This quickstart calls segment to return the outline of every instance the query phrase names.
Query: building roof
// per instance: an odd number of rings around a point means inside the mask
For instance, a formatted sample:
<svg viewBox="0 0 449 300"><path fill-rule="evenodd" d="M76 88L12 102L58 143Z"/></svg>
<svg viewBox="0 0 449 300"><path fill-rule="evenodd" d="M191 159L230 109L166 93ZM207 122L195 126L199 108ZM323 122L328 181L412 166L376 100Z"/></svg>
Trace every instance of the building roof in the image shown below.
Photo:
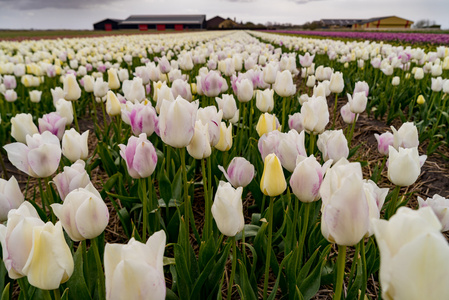
<svg viewBox="0 0 449 300"><path fill-rule="evenodd" d="M364 24L373 22L385 19L394 17L396 18L403 19L405 21L409 21L407 22L413 23L413 21L405 19L400 17L394 16L386 16L382 17L378 17L369 19L361 20L362 21L358 24Z"/></svg>
<svg viewBox="0 0 449 300"><path fill-rule="evenodd" d="M118 23L122 22L124 20L120 19L119 19L108 18L104 19L98 22L97 22L93 24L98 24L103 22L110 21Z"/></svg>
<svg viewBox="0 0 449 300"><path fill-rule="evenodd" d="M182 24L201 24L205 21L206 15L132 15L128 17L128 18L121 22L121 24L177 24L181 23Z"/></svg>
<svg viewBox="0 0 449 300"><path fill-rule="evenodd" d="M361 19L323 19L319 20L325 25L330 26L343 26L352 25L360 22L364 20Z"/></svg>

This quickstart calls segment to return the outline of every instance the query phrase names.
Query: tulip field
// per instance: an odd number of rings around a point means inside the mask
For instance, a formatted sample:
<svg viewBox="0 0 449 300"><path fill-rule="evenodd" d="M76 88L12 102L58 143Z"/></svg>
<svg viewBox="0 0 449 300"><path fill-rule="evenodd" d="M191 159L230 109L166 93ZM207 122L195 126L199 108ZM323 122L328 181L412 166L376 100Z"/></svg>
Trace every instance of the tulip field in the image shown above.
<svg viewBox="0 0 449 300"><path fill-rule="evenodd" d="M447 176L449 109L449 46L437 46L434 52L413 46L394 46L385 41L341 41L253 31L202 31L196 32L12 41L0 41L0 130L1 176L0 183L1 299L291 299L449 299L449 245L445 233L449 228L449 180Z"/></svg>

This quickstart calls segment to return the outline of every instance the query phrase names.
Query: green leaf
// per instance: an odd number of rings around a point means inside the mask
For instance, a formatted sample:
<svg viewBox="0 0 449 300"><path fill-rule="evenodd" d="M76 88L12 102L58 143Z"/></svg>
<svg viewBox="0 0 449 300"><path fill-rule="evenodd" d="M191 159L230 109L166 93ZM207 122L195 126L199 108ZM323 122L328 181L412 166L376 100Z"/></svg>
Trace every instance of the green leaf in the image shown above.
<svg viewBox="0 0 449 300"><path fill-rule="evenodd" d="M163 199L167 206L169 203L170 199L172 199L172 187L170 182L165 171L166 170L161 169L161 171L158 176L159 190L161 198Z"/></svg>
<svg viewBox="0 0 449 300"><path fill-rule="evenodd" d="M10 298L10 283L8 283L3 290L1 300L9 300Z"/></svg>
<svg viewBox="0 0 449 300"><path fill-rule="evenodd" d="M165 300L177 300L179 299L177 295L171 290L167 288L166 291L166 296Z"/></svg>
<svg viewBox="0 0 449 300"><path fill-rule="evenodd" d="M218 281L218 278L223 275L225 265L228 257L231 244L229 243L225 248L221 255L221 258L216 263L214 258L210 259L206 266L203 270L200 275L196 281L190 299L201 299L200 294L203 288L203 286L207 279L212 277L212 278L216 277ZM207 288L212 287L213 290L214 285L207 284L206 286ZM209 280L209 282L214 282L214 280Z"/></svg>
<svg viewBox="0 0 449 300"><path fill-rule="evenodd" d="M61 297L61 300L68 300L69 298L69 288L66 288L63 293Z"/></svg>
<svg viewBox="0 0 449 300"><path fill-rule="evenodd" d="M211 290L215 290L215 289L219 282L220 278L222 278L224 274L224 269L229 255L229 251L231 247L231 244L229 243L222 252L221 255L220 259L216 262L213 269L210 273L207 279L207 282L206 286ZM221 294L221 289L219 289L219 294Z"/></svg>
<svg viewBox="0 0 449 300"><path fill-rule="evenodd" d="M68 294L68 298L76 300L77 299L92 299L91 297L85 280L83 271L84 267L82 248L80 245L77 250L74 256L74 271L72 275L66 284L67 288L72 291Z"/></svg>
<svg viewBox="0 0 449 300"><path fill-rule="evenodd" d="M321 275L322 270L327 260L325 258L329 253L332 245L328 245L323 252L320 257L320 261L313 270L310 274L304 281L300 283L299 288L305 300L309 300L316 294L320 287Z"/></svg>
<svg viewBox="0 0 449 300"><path fill-rule="evenodd" d="M239 266L240 282L242 295L242 299L253 300L257 300L256 294L252 287L248 277L247 270L245 266L241 260L238 260ZM257 288L256 291L257 293Z"/></svg>
<svg viewBox="0 0 449 300"><path fill-rule="evenodd" d="M292 252L291 252L286 256L285 256L278 269L279 269L278 276L276 277L276 281L274 286L273 287L272 292L268 298L268 300L273 300L275 299L279 284L280 280L282 271L285 263L288 261L289 261L290 257L292 254Z"/></svg>
<svg viewBox="0 0 449 300"><path fill-rule="evenodd" d="M189 270L187 263L187 258L185 253L183 249L179 244L175 244L174 249L178 282L179 293L178 293L181 299L190 299L189 294L190 296L190 288L193 284L191 278Z"/></svg>

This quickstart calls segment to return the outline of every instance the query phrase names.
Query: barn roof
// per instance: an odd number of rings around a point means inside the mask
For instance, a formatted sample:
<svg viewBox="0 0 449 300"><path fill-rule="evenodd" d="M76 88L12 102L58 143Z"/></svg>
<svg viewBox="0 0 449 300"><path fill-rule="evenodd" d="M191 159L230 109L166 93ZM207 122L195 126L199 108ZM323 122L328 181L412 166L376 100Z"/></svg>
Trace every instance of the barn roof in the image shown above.
<svg viewBox="0 0 449 300"><path fill-rule="evenodd" d="M385 16L383 17L378 17L364 20L360 20L362 21L358 24L364 24L373 22L385 19L394 17L396 18L403 19L405 21L412 22L413 24L413 21L405 19L400 17L394 16Z"/></svg>
<svg viewBox="0 0 449 300"><path fill-rule="evenodd" d="M128 17L128 18L121 22L121 24L162 24L160 23L167 24L201 24L205 21L206 15L132 15Z"/></svg>
<svg viewBox="0 0 449 300"><path fill-rule="evenodd" d="M358 23L362 21L362 19L321 19L321 22L326 25L331 26L339 26L352 25Z"/></svg>

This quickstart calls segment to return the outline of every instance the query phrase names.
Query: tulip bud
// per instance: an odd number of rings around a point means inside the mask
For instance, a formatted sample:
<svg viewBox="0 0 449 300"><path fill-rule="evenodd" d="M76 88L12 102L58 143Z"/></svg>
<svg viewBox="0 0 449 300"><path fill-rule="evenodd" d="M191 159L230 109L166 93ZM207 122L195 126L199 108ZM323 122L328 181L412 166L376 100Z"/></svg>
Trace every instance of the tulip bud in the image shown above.
<svg viewBox="0 0 449 300"><path fill-rule="evenodd" d="M161 73L166 74L171 70L171 66L166 56L163 56L159 61L159 62L158 66L161 72Z"/></svg>
<svg viewBox="0 0 449 300"><path fill-rule="evenodd" d="M413 122L405 122L397 131L392 125L391 128L393 132L394 140L394 142L393 146L397 151L400 147L405 148L409 148L418 147L419 145L418 131L416 126L415 126Z"/></svg>
<svg viewBox="0 0 449 300"><path fill-rule="evenodd" d="M88 138L89 130L86 131L82 134L80 134L73 128L69 130L66 130L63 136L62 141L62 154L72 162L74 162L80 159L85 160L88 156Z"/></svg>
<svg viewBox="0 0 449 300"><path fill-rule="evenodd" d="M378 149L379 153L385 156L389 154L389 146L393 146L394 142L394 136L390 132L386 132L380 135L376 134L374 134L374 135L378 143Z"/></svg>
<svg viewBox="0 0 449 300"><path fill-rule="evenodd" d="M121 82L125 82L124 81L129 79L129 74L127 69L119 69L118 74L119 79Z"/></svg>
<svg viewBox="0 0 449 300"><path fill-rule="evenodd" d="M298 55L300 62L301 66L303 67L307 67L311 66L315 56L316 55L312 55L312 57L307 51L304 56Z"/></svg>
<svg viewBox="0 0 449 300"><path fill-rule="evenodd" d="M166 238L165 232L161 230L149 237L146 244L136 241L133 237L126 245L118 244L106 244L104 254L105 281L106 287L106 299L110 300L131 299L138 299L144 296L156 300L164 300L166 296L166 290L163 266L163 261Z"/></svg>
<svg viewBox="0 0 449 300"><path fill-rule="evenodd" d="M303 156L307 156L304 143L305 134L303 130L299 133L295 130L291 130L287 133L280 133L280 140L278 144L275 152L281 163L284 168L292 173L296 166L296 162L298 155Z"/></svg>
<svg viewBox="0 0 449 300"><path fill-rule="evenodd" d="M277 156L273 153L266 155L264 162L264 168L260 184L261 191L266 195L272 197L277 196L283 193L287 187L287 185L282 168L280 161Z"/></svg>
<svg viewBox="0 0 449 300"><path fill-rule="evenodd" d="M278 120L277 120L276 116L268 113L263 113L259 118L258 122L256 126L256 130L260 137L265 134L272 131L276 130L280 130L281 127Z"/></svg>
<svg viewBox="0 0 449 300"><path fill-rule="evenodd" d="M254 177L254 166L248 161L242 157L234 157L231 161L228 167L227 171L221 166L217 166L223 173L225 177L232 185L232 186L236 188L241 187L245 187L251 182Z"/></svg>
<svg viewBox="0 0 449 300"><path fill-rule="evenodd" d="M80 188L84 188L90 183L90 179L85 169L85 162L82 160L78 160L70 166L65 166L63 172L55 176L53 180L57 188L60 197L63 201L70 192L76 189Z"/></svg>
<svg viewBox="0 0 449 300"><path fill-rule="evenodd" d="M145 98L145 89L143 85L142 79L139 77L134 77L133 80L126 80L124 81L122 86L122 90L126 99L129 101L136 103L137 102L142 102Z"/></svg>
<svg viewBox="0 0 449 300"><path fill-rule="evenodd" d="M191 141L193 137L196 118L199 103L196 101L191 103L179 96L173 101L163 101L159 117L159 124L161 139L167 144L173 147L178 148L186 147Z"/></svg>
<svg viewBox="0 0 449 300"><path fill-rule="evenodd" d="M127 167L129 175L133 178L137 179L142 178L146 178L152 175L156 167L157 161L157 154L155 149L151 142L147 140L147 137L145 133L141 133L138 137L133 136L129 138L127 145L119 144L121 157L125 160Z"/></svg>
<svg viewBox="0 0 449 300"><path fill-rule="evenodd" d="M211 156L211 148L209 134L209 129L208 131L209 124L203 124L201 120L197 120L195 123L195 129L193 137L191 143L187 147L188 152L193 158L198 159L202 159Z"/></svg>
<svg viewBox="0 0 449 300"><path fill-rule="evenodd" d="M272 111L274 107L274 100L273 98L274 94L274 90L270 89L267 89L263 91L259 90L256 91L256 106L260 111L265 113L268 112L268 113Z"/></svg>
<svg viewBox="0 0 449 300"><path fill-rule="evenodd" d="M400 77L398 76L394 76L396 77L393 77L392 81L392 85L394 86L398 86L400 83Z"/></svg>
<svg viewBox="0 0 449 300"><path fill-rule="evenodd" d="M60 221L66 232L73 241L78 241L95 238L103 232L107 225L109 220L109 211L100 194L90 182L85 188L79 188L72 191L65 197L63 204L51 204L53 211Z"/></svg>
<svg viewBox="0 0 449 300"><path fill-rule="evenodd" d="M301 108L301 114L303 117L303 121L304 127L306 131L314 134L318 134L324 131L325 127L329 122L329 114L327 102L324 97L311 97Z"/></svg>
<svg viewBox="0 0 449 300"><path fill-rule="evenodd" d="M37 90L33 90L29 92L30 97L30 101L34 103L39 103L41 99L42 91Z"/></svg>
<svg viewBox="0 0 449 300"><path fill-rule="evenodd" d="M197 120L200 120L204 125L208 124L208 129L210 144L211 146L215 146L218 142L220 138L220 125L222 118L223 113L221 110L217 112L216 106L209 106L205 108L199 108L197 114Z"/></svg>
<svg viewBox="0 0 449 300"><path fill-rule="evenodd" d="M341 158L333 167L328 170L320 188L320 194L323 202L321 209L322 216L321 221L321 228L323 236L330 242L340 245L351 246L357 244L361 239L369 231L369 208L363 187L362 175L362 171L360 163L349 163L345 158Z"/></svg>
<svg viewBox="0 0 449 300"><path fill-rule="evenodd" d="M81 96L81 90L79 86L75 76L72 74L67 74L64 78L64 89L63 87L64 93L64 99L69 101L73 101L78 100Z"/></svg>
<svg viewBox="0 0 449 300"><path fill-rule="evenodd" d="M171 91L172 93L174 98L178 98L178 95L190 102L191 100L192 102L192 94L191 89L189 83L181 79L176 79L172 82Z"/></svg>
<svg viewBox="0 0 449 300"><path fill-rule="evenodd" d="M248 102L252 99L253 95L254 88L252 83L253 82L248 79L242 79L241 81L237 81L236 83L237 91L237 95L238 101L243 102Z"/></svg>
<svg viewBox="0 0 449 300"><path fill-rule="evenodd" d="M447 271L449 267L449 247L444 236L439 232L441 225L431 209L425 207L416 211L406 207L399 207L397 213L388 220L373 220L372 224L381 256L379 278L382 289L382 299L445 299L449 293L449 286L445 284L449 279ZM420 283L415 285L410 285L410 282Z"/></svg>
<svg viewBox="0 0 449 300"><path fill-rule="evenodd" d="M44 223L40 218L35 208L27 201L25 201L16 209L9 210L7 226L0 224L0 239L2 244L3 256L3 261L11 279L18 279L26 275L23 270L33 246L32 238L33 231L33 227L44 225Z"/></svg>
<svg viewBox="0 0 449 300"><path fill-rule="evenodd" d="M226 94L222 94L222 98L216 97L215 99L219 108L219 109L223 111L223 119L228 120L232 119L235 115L237 110L236 102L233 95Z"/></svg>
<svg viewBox="0 0 449 300"><path fill-rule="evenodd" d="M418 153L417 147L410 148L406 149L400 147L398 152L395 148L390 146L389 148L388 171L388 177L390 181L394 184L398 186L408 186L412 184L416 181L419 176L421 172L421 167L424 163L427 157L426 154L420 157Z"/></svg>
<svg viewBox="0 0 449 300"><path fill-rule="evenodd" d="M270 63L266 65L263 69L263 79L266 83L271 84L272 84L275 82L277 74L279 68L278 65L274 62L270 62Z"/></svg>
<svg viewBox="0 0 449 300"><path fill-rule="evenodd" d="M31 114L20 113L22 114L18 114L11 118L11 136L15 138L17 142L26 143L26 136L28 135L32 135L39 132L37 126L33 123L33 119Z"/></svg>
<svg viewBox="0 0 449 300"><path fill-rule="evenodd" d="M303 118L301 114L302 113L296 113L294 114L289 116L288 123L290 129L294 129L295 130L299 133L305 129L303 123Z"/></svg>
<svg viewBox="0 0 449 300"><path fill-rule="evenodd" d="M417 68L414 74L414 78L417 80L419 80L423 79L424 75L424 72L422 68Z"/></svg>
<svg viewBox="0 0 449 300"><path fill-rule="evenodd" d="M314 87L316 83L316 79L314 75L310 75L310 77L309 75L306 83L306 86L310 88Z"/></svg>
<svg viewBox="0 0 449 300"><path fill-rule="evenodd" d="M59 284L66 282L70 277L74 270L74 262L69 248L65 240L61 224L59 221L54 225L49 221L45 225L33 227L33 244L27 262L23 269L30 284L38 288L45 290L53 290L59 288Z"/></svg>
<svg viewBox="0 0 449 300"><path fill-rule="evenodd" d="M53 112L43 116L43 117L38 119L39 127L39 132L42 133L45 131L49 131L53 134L56 135L60 141L65 131L66 119L66 118L61 117L57 112Z"/></svg>
<svg viewBox="0 0 449 300"><path fill-rule="evenodd" d="M242 198L243 187L233 188L231 184L220 181L211 210L212 214L221 233L228 236L234 236L242 230L244 226L244 222Z"/></svg>
<svg viewBox="0 0 449 300"><path fill-rule="evenodd" d="M158 118L155 110L149 102L147 103L138 103L133 105L131 111L128 111L122 108L122 118L125 123L131 126L132 131L135 136L139 136L141 133L145 133L150 137L155 131L159 136Z"/></svg>
<svg viewBox="0 0 449 300"><path fill-rule="evenodd" d="M161 106L164 101L169 101L173 102L175 98L170 87L168 87L165 81L157 91L157 97L156 108L155 106L156 112L158 112L160 115L160 110ZM182 98L182 96L178 95L178 96ZM189 99L188 102L190 102Z"/></svg>
<svg viewBox="0 0 449 300"><path fill-rule="evenodd" d="M277 72L275 84L274 82L273 87L273 88L278 95L282 97L288 97L294 95L296 92L296 87L293 83L293 80L291 72L287 70L285 70L281 72Z"/></svg>
<svg viewBox="0 0 449 300"><path fill-rule="evenodd" d="M447 199L437 194L435 194L432 198L428 198L425 200L422 198L418 196L418 201L420 209L421 208L429 206L433 211L439 220L442 225L442 227L441 231L444 232L449 230L449 199Z"/></svg>
<svg viewBox="0 0 449 300"><path fill-rule="evenodd" d="M320 197L319 192L320 186L327 169L332 164L332 160L329 160L322 166L318 163L315 157L312 154L310 157L298 156L299 161L294 170L292 175L290 179L290 184L292 191L298 199L302 202L310 203L311 202L318 201Z"/></svg>
<svg viewBox="0 0 449 300"><path fill-rule="evenodd" d="M73 108L72 103L63 99L59 99L56 103L55 105L56 109L56 112L62 117L66 119L66 123L65 124L66 126L72 124L74 116L73 115Z"/></svg>
<svg viewBox="0 0 449 300"><path fill-rule="evenodd" d="M112 91L108 91L107 93L106 110L107 114L111 116L115 116L120 114L121 112L121 106L119 101L116 95Z"/></svg>
<svg viewBox="0 0 449 300"><path fill-rule="evenodd" d="M331 92L335 94L338 94L342 92L344 88L344 84L343 75L341 72L336 72L332 74L330 81L330 85L329 87Z"/></svg>
<svg viewBox="0 0 449 300"><path fill-rule="evenodd" d="M110 68L108 71L108 85L109 89L115 90L120 88L120 81L118 77L117 70L113 68Z"/></svg>
<svg viewBox="0 0 449 300"><path fill-rule="evenodd" d="M59 143L59 139L50 132L46 131L41 134L36 133L31 136L29 135L26 136L26 145L22 143L11 143L3 147L7 151L8 157L12 164L20 170L31 176L38 178L43 178L52 175L58 168L61 157L61 149Z"/></svg>
<svg viewBox="0 0 449 300"><path fill-rule="evenodd" d="M317 144L318 149L322 152L324 161L328 161L330 158L334 161L338 161L342 158L348 158L349 152L348 143L342 129L338 130L329 130L325 131L319 135L318 139Z"/></svg>
<svg viewBox="0 0 449 300"><path fill-rule="evenodd" d="M7 102L15 102L17 99L17 92L14 90L6 90L5 94L4 92L4 97Z"/></svg>
<svg viewBox="0 0 449 300"><path fill-rule="evenodd" d="M363 112L366 108L367 102L367 98L364 92L358 92L357 94L356 92L352 98L350 94L347 94L348 100L348 104L349 102L351 112L358 114L363 113Z"/></svg>
<svg viewBox="0 0 449 300"><path fill-rule="evenodd" d="M360 92L364 92L366 97L368 97L369 93L369 85L364 81L358 81L360 82L356 82L355 87L353 93L354 97L355 95L355 94Z"/></svg>
<svg viewBox="0 0 449 300"><path fill-rule="evenodd" d="M0 178L0 222L3 222L7 220L8 214L10 210L19 208L19 207L24 201L24 197L22 193L19 185L15 177L13 175L8 181Z"/></svg>
<svg viewBox="0 0 449 300"><path fill-rule="evenodd" d="M94 85L94 93L95 97L98 97L100 98L105 97L109 89L108 83L103 81L103 78L97 78Z"/></svg>
<svg viewBox="0 0 449 300"><path fill-rule="evenodd" d="M221 151L228 151L232 146L232 124L230 124L227 128L225 122L221 122L220 127L220 137L218 142L215 146L215 148Z"/></svg>
<svg viewBox="0 0 449 300"><path fill-rule="evenodd" d="M341 117L342 115L343 121L347 124L352 124L354 121L356 114L351 111L350 108L350 104L349 102L347 103L341 107L340 111Z"/></svg>
<svg viewBox="0 0 449 300"><path fill-rule="evenodd" d="M224 78L222 78L219 72L215 71L210 71L207 75L203 76L200 77L200 82L198 82L198 88L200 84L201 85L201 89L204 94L205 95L209 97L215 97L219 95L222 91L222 88L224 84Z"/></svg>

